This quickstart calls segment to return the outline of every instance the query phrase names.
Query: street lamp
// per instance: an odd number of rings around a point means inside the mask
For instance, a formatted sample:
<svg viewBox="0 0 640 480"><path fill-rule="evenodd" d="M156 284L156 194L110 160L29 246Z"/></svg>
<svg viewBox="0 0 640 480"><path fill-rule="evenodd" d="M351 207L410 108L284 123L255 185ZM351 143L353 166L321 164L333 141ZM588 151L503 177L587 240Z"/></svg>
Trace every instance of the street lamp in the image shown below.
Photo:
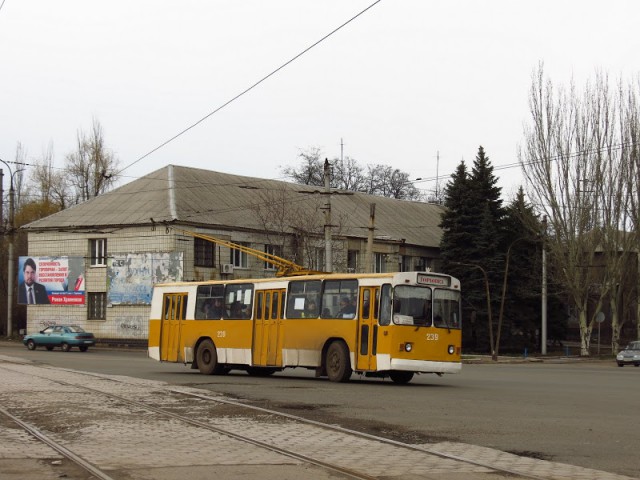
<svg viewBox="0 0 640 480"><path fill-rule="evenodd" d="M14 196L15 192L14 187L14 175L25 169L20 169L12 172L10 165L5 161L0 159L0 161L8 168L10 177L9 204L9 227L8 232L10 236L9 239L8 260L7 273L8 277L7 282L7 336L11 338L13 331L13 311L14 269L14 247L13 243L14 219Z"/></svg>
<svg viewBox="0 0 640 480"><path fill-rule="evenodd" d="M482 272L484 280L487 301L488 319L489 332L490 340L491 356L493 361L497 361L497 355L493 335L492 313L491 306L491 300L489 282L487 273L485 269L479 265L474 264L470 264L459 262L452 262L452 263L463 266L466 266L478 269Z"/></svg>
<svg viewBox="0 0 640 480"><path fill-rule="evenodd" d="M505 264L501 299L498 322L496 338L495 351L496 357L499 353L500 339L502 324L504 310L504 306L506 294L509 265L511 250L515 243L519 241L530 239L527 237L520 237L512 241L507 250Z"/></svg>

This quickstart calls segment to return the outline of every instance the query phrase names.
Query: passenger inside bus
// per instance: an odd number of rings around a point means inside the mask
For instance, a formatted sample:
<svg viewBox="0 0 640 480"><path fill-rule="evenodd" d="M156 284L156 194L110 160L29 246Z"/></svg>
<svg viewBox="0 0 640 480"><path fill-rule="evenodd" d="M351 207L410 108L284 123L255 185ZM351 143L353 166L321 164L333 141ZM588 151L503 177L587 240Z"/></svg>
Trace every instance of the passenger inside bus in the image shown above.
<svg viewBox="0 0 640 480"><path fill-rule="evenodd" d="M223 317L224 309L221 298L214 298L213 300L213 304L211 307L211 315L213 315L209 318L214 318L218 319Z"/></svg>
<svg viewBox="0 0 640 480"><path fill-rule="evenodd" d="M340 309L337 315L338 318L354 318L356 311L356 306L352 302L350 298L345 296L340 299Z"/></svg>
<svg viewBox="0 0 640 480"><path fill-rule="evenodd" d="M230 309L230 318L245 318L245 316L243 312L243 307L240 301L236 301L231 304Z"/></svg>
<svg viewBox="0 0 640 480"><path fill-rule="evenodd" d="M318 316L318 309L316 301L314 298L311 298L307 300L305 307L304 314L303 313L304 318L317 318Z"/></svg>

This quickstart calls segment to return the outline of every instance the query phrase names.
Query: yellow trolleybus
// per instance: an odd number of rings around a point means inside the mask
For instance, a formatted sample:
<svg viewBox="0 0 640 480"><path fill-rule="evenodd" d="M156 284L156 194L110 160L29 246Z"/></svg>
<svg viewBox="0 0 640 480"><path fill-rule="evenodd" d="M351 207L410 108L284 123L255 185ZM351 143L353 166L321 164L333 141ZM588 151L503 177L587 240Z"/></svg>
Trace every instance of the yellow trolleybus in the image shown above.
<svg viewBox="0 0 640 480"><path fill-rule="evenodd" d="M346 382L354 372L373 377L389 377L396 383L407 383L418 373L458 373L461 369L461 349L460 282L451 276L427 272L403 272L383 274L327 274L276 278L158 284L154 287L149 326L149 357L159 361L189 364L204 374L224 374L234 369L246 370L250 375L268 375L286 368L299 367L315 370L317 376L327 376L331 381Z"/></svg>

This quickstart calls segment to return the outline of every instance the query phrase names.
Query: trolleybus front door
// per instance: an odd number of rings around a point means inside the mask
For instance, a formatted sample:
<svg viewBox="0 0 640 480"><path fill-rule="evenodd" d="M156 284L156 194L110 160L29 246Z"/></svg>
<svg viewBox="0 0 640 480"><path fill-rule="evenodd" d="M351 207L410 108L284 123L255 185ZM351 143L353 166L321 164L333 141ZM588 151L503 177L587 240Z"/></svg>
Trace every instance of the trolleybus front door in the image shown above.
<svg viewBox="0 0 640 480"><path fill-rule="evenodd" d="M179 362L184 360L183 353L180 346L183 323L186 316L187 298L187 293L172 293L163 295L163 306L160 330L160 361Z"/></svg>
<svg viewBox="0 0 640 480"><path fill-rule="evenodd" d="M285 295L285 289L280 290L274 290L256 291L256 297L254 319L254 336L253 341L252 364L255 366L281 366L282 362L281 347L282 342L281 335L281 321L283 314Z"/></svg>
<svg viewBox="0 0 640 480"><path fill-rule="evenodd" d="M356 370L375 370L377 366L376 356L377 350L378 318L378 309L379 287L361 287L359 294L358 336L356 358Z"/></svg>

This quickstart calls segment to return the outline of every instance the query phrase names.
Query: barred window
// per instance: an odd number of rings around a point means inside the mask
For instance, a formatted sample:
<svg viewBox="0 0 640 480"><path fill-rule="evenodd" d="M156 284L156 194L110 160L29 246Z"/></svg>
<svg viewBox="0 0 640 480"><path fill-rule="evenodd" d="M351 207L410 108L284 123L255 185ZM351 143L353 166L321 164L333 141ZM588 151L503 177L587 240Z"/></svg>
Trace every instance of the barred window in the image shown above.
<svg viewBox="0 0 640 480"><path fill-rule="evenodd" d="M106 292L94 292L92 293L87 293L87 299L88 303L87 308L88 320L106 320Z"/></svg>
<svg viewBox="0 0 640 480"><path fill-rule="evenodd" d="M106 266L107 250L107 240L103 238L101 239L89 239L90 255L90 262L91 266Z"/></svg>
<svg viewBox="0 0 640 480"><path fill-rule="evenodd" d="M194 240L194 266L207 267L215 267L215 244L207 240L195 237Z"/></svg>

